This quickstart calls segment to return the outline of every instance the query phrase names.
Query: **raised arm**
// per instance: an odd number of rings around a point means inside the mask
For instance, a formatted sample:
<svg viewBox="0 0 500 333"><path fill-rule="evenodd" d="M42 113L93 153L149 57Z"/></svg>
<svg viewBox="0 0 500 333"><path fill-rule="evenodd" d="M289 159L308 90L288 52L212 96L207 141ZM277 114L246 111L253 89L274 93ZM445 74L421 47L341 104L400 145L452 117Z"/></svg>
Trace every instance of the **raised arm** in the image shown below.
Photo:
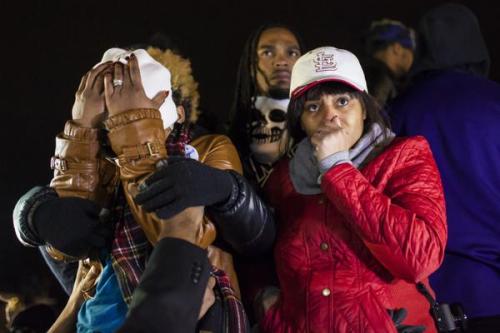
<svg viewBox="0 0 500 333"><path fill-rule="evenodd" d="M323 176L321 187L329 199L343 214L352 228L362 239L373 255L396 277L412 282L417 282L431 274L440 264L443 258L447 235L444 195L438 170L434 161L429 147L424 138L410 139L401 148L396 167L388 182L386 189L382 192L372 186L359 170L347 163L336 165Z"/></svg>

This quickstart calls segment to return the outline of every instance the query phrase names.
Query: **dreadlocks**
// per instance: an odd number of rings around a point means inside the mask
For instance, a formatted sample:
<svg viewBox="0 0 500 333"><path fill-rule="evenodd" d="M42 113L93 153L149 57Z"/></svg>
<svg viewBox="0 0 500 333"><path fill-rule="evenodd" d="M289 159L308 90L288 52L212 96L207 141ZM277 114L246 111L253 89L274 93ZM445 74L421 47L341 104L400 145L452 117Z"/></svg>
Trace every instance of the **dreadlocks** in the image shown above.
<svg viewBox="0 0 500 333"><path fill-rule="evenodd" d="M237 73L236 85L233 103L229 114L228 133L241 154L244 155L249 151L249 145L246 126L252 119L252 112L255 100L258 95L257 79L257 70L258 64L257 51L257 47L261 36L264 31L273 28L282 28L291 32L297 38L301 53L305 49L302 41L295 31L286 25L273 23L274 24L266 24L261 26L252 33L247 40L244 46Z"/></svg>

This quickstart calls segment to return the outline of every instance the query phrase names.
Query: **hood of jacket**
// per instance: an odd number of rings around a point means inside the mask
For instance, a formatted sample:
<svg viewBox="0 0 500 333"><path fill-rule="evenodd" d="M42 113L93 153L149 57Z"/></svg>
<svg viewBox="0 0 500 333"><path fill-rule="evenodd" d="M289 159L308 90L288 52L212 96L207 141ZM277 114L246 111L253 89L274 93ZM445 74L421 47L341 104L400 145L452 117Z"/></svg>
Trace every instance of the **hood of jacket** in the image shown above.
<svg viewBox="0 0 500 333"><path fill-rule="evenodd" d="M482 35L477 18L473 12L463 5L449 3L439 6L429 11L420 19L418 27L418 43L415 63L411 71L412 76L428 71L434 70L455 69L486 77L488 76L490 64L490 59L486 44Z"/></svg>

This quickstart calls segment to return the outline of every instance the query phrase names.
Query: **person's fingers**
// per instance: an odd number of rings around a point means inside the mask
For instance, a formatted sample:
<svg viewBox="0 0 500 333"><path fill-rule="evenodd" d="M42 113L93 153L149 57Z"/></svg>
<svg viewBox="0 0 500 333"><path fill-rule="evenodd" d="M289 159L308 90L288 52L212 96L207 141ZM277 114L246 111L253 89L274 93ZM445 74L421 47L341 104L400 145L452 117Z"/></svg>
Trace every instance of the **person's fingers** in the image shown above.
<svg viewBox="0 0 500 333"><path fill-rule="evenodd" d="M74 282L73 288L77 287L77 285L81 282L84 277L88 272L89 269L86 267L83 260L80 260L78 263L78 267L75 279L75 284Z"/></svg>
<svg viewBox="0 0 500 333"><path fill-rule="evenodd" d="M214 277L210 276L208 281L207 286L208 288L213 289L215 287L216 283L216 279Z"/></svg>
<svg viewBox="0 0 500 333"><path fill-rule="evenodd" d="M145 201L141 204L142 208L149 212L151 212L159 209L168 205L177 199L176 195L172 189L168 189L166 190L158 193L154 196Z"/></svg>
<svg viewBox="0 0 500 333"><path fill-rule="evenodd" d="M110 98L112 97L114 93L114 89L112 81L113 80L113 76L109 73L106 73L104 77L104 95L107 102L109 102Z"/></svg>
<svg viewBox="0 0 500 333"><path fill-rule="evenodd" d="M154 107L158 109L163 105L170 92L168 91L160 91L153 97L152 102L154 103Z"/></svg>
<svg viewBox="0 0 500 333"><path fill-rule="evenodd" d="M338 129L342 129L342 124L340 120L340 119L341 118L335 117L333 121L336 126Z"/></svg>
<svg viewBox="0 0 500 333"><path fill-rule="evenodd" d="M316 133L312 135L310 139L312 145L315 146L319 145L322 137L320 133Z"/></svg>
<svg viewBox="0 0 500 333"><path fill-rule="evenodd" d="M92 87L93 82L92 79L92 70L90 70L87 75L85 84L84 91L87 91L91 89Z"/></svg>
<svg viewBox="0 0 500 333"><path fill-rule="evenodd" d="M104 68L103 69L99 71L94 80L93 87L93 89L97 92L102 96L103 96L104 92L104 79L106 74L111 74L112 68L112 63L108 61L107 66L102 67Z"/></svg>
<svg viewBox="0 0 500 333"><path fill-rule="evenodd" d="M215 294L213 289L214 289L216 281L214 277L210 277L207 284L204 295L198 319L201 319L215 302Z"/></svg>
<svg viewBox="0 0 500 333"><path fill-rule="evenodd" d="M128 64L124 64L123 67L124 86L127 87L132 87L134 84L131 76L130 67L131 65L130 56L128 56L125 58Z"/></svg>
<svg viewBox="0 0 500 333"><path fill-rule="evenodd" d="M402 308L398 309L394 309L393 315L392 317L395 324L398 325L402 323L407 316L407 311L405 308Z"/></svg>
<svg viewBox="0 0 500 333"><path fill-rule="evenodd" d="M80 95L83 91L85 89L85 85L87 81L87 78L89 75L88 71L81 79L79 86L77 90L76 95Z"/></svg>
<svg viewBox="0 0 500 333"><path fill-rule="evenodd" d="M167 207L179 199L174 192L174 191L170 189L160 193L156 196L151 198L148 201L141 205L146 211L151 212Z"/></svg>
<svg viewBox="0 0 500 333"><path fill-rule="evenodd" d="M94 81L93 90L102 97L103 97L104 89L104 77L103 72L99 74Z"/></svg>
<svg viewBox="0 0 500 333"><path fill-rule="evenodd" d="M124 77L123 73L124 71L123 64L119 62L115 62L113 66L114 66L113 82L113 86L115 90L116 91L120 91L122 88L124 84Z"/></svg>
<svg viewBox="0 0 500 333"><path fill-rule="evenodd" d="M164 219L169 219L173 217L181 212L187 208L183 201L179 200L176 198L168 204L156 210L155 212L159 218Z"/></svg>
<svg viewBox="0 0 500 333"><path fill-rule="evenodd" d="M175 171L175 169L173 168L168 168L171 164L169 163L167 167L165 167L159 169L145 180L144 182L146 186L149 186L161 179L165 178L168 175Z"/></svg>
<svg viewBox="0 0 500 333"><path fill-rule="evenodd" d="M96 282L97 278L98 278L100 273L99 269L93 265L92 265L81 281L79 285L82 292L87 292L91 289L92 289Z"/></svg>
<svg viewBox="0 0 500 333"><path fill-rule="evenodd" d="M148 184L141 184L139 191L139 193L135 196L134 201L138 204L143 204L147 201L163 192L167 190L171 190L175 184L175 180L174 182L170 177L166 179L162 178L155 182Z"/></svg>
<svg viewBox="0 0 500 333"><path fill-rule="evenodd" d="M133 52L130 56L129 63L129 68L131 80L133 85L137 87L143 87L142 85L142 81L140 72L139 65L137 58Z"/></svg>
<svg viewBox="0 0 500 333"><path fill-rule="evenodd" d="M96 83L96 79L100 76L99 75L108 69L112 62L110 61L100 64L94 68L89 72L88 83L87 88L93 88L97 82Z"/></svg>
<svg viewBox="0 0 500 333"><path fill-rule="evenodd" d="M85 277L84 280L92 280L92 281L96 279L97 278L99 274L99 270L93 265L92 265Z"/></svg>

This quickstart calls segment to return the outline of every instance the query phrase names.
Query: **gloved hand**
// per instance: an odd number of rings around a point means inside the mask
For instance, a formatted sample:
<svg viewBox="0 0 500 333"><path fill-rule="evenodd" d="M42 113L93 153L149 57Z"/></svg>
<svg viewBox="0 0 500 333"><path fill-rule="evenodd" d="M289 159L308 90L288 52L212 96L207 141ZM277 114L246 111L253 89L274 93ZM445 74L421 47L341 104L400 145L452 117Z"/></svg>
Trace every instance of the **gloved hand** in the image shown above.
<svg viewBox="0 0 500 333"><path fill-rule="evenodd" d="M143 207L147 212L155 212L161 218L167 219L175 215L188 207L199 206L208 206L223 202L231 195L233 180L231 174L227 171L217 169L204 165L196 160L184 158L169 158L167 166L162 167L152 175L139 187L140 191L135 198L135 202Z"/></svg>
<svg viewBox="0 0 500 333"><path fill-rule="evenodd" d="M111 227L109 223L101 223L99 218L100 208L97 204L89 200L73 197L67 197L65 198L57 198L44 202L35 210L32 222L37 235L47 243L65 254L75 257L81 258L87 256L91 248L102 248L106 246L106 240L111 234Z"/></svg>
<svg viewBox="0 0 500 333"><path fill-rule="evenodd" d="M387 310L389 315L392 319L398 332L399 333L421 333L425 331L425 326L407 325L402 324L402 323L407 316L407 311L404 307L399 309L389 309Z"/></svg>

